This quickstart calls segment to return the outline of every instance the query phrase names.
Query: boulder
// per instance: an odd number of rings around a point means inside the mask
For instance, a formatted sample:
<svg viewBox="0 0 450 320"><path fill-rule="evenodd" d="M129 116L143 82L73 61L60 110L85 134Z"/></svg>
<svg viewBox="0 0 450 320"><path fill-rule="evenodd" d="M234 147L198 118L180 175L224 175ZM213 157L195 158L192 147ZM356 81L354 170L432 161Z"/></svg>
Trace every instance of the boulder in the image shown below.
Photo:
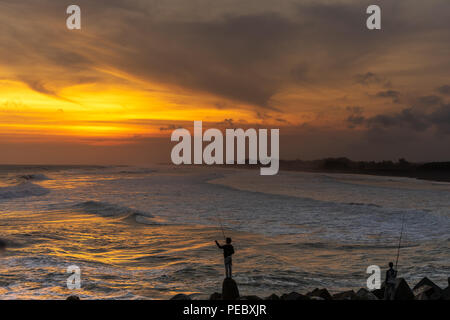
<svg viewBox="0 0 450 320"><path fill-rule="evenodd" d="M415 300L429 300L428 295L425 293L421 293L415 296Z"/></svg>
<svg viewBox="0 0 450 320"><path fill-rule="evenodd" d="M288 294L284 294L281 296L281 300L290 300L288 301L297 300L310 300L310 297L300 294L296 292L292 292Z"/></svg>
<svg viewBox="0 0 450 320"><path fill-rule="evenodd" d="M332 300L332 296L330 294L327 289L320 289L316 288L311 292L307 293L307 296L312 297L319 297L324 299L325 300Z"/></svg>
<svg viewBox="0 0 450 320"><path fill-rule="evenodd" d="M80 299L79 297L75 295L72 295L68 297L65 299L68 301L79 301Z"/></svg>
<svg viewBox="0 0 450 320"><path fill-rule="evenodd" d="M435 287L440 290L440 288L433 282L427 277L425 277L422 279L414 286L413 291L414 291L424 285L429 285L427 286Z"/></svg>
<svg viewBox="0 0 450 320"><path fill-rule="evenodd" d="M229 278L225 278L223 282L222 291L222 296L223 300L237 300L239 297L239 292L238 287L236 283L233 279Z"/></svg>
<svg viewBox="0 0 450 320"><path fill-rule="evenodd" d="M355 300L356 298L356 293L352 290L348 290L350 291L346 291L334 294L333 296L332 294L332 299L335 300Z"/></svg>
<svg viewBox="0 0 450 320"><path fill-rule="evenodd" d="M265 298L265 300L280 300L280 297L278 295L274 294L271 295Z"/></svg>
<svg viewBox="0 0 450 320"><path fill-rule="evenodd" d="M211 295L209 299L210 300L222 300L222 295L220 293L216 292L212 294Z"/></svg>
<svg viewBox="0 0 450 320"><path fill-rule="evenodd" d="M361 288L356 294L355 300L378 300L377 296L368 290L364 288Z"/></svg>
<svg viewBox="0 0 450 320"><path fill-rule="evenodd" d="M383 300L384 298L385 287L383 287L379 289L375 289L370 292L373 293L379 300Z"/></svg>
<svg viewBox="0 0 450 320"><path fill-rule="evenodd" d="M450 300L450 286L448 287L447 288L443 290L442 294L441 299L446 300Z"/></svg>
<svg viewBox="0 0 450 320"><path fill-rule="evenodd" d="M393 300L412 300L414 299L414 295L412 291L407 283L404 278L397 278L396 281L395 288L394 286Z"/></svg>
<svg viewBox="0 0 450 320"><path fill-rule="evenodd" d="M174 296L169 300L191 300L191 297L187 295L183 294L178 294Z"/></svg>
<svg viewBox="0 0 450 320"><path fill-rule="evenodd" d="M443 290L434 283L429 279L425 276L420 282L416 284L413 289L413 293L417 300L418 295L419 296L423 296L424 293L428 298L428 300L437 300L441 298Z"/></svg>
<svg viewBox="0 0 450 320"><path fill-rule="evenodd" d="M240 300L248 300L250 301L263 300L263 299L255 295L247 295L249 296L244 296L240 297L239 301Z"/></svg>
<svg viewBox="0 0 450 320"><path fill-rule="evenodd" d="M450 300L450 276L448 279L448 284L447 288L445 288L442 292L441 299L446 300Z"/></svg>
<svg viewBox="0 0 450 320"><path fill-rule="evenodd" d="M422 285L422 286L412 291L414 295L416 300L425 300L423 297L424 295L428 297L431 297L434 293L434 288L428 285ZM422 296L421 299L418 299L419 296ZM440 293L438 297L439 299L440 295ZM438 299L434 299L432 300L436 300ZM425 299L427 300L429 299Z"/></svg>

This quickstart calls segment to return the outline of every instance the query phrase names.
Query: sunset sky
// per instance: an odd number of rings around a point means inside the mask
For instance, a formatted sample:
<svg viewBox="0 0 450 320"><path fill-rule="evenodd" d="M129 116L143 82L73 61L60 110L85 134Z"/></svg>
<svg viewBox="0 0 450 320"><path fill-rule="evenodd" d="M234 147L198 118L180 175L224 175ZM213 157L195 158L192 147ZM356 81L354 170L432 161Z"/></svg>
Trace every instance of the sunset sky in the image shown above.
<svg viewBox="0 0 450 320"><path fill-rule="evenodd" d="M450 0L399 0L395 1L325 0L298 1L292 0L81 0L72 2L57 0L0 0L0 163L19 164L34 163L141 164L164 161L170 158L170 132L177 127L192 128L193 120L203 120L206 126L222 128L280 128L281 158L311 159L332 156L345 156L358 160L375 160L405 158L416 161L450 160ZM379 4L382 9L382 31L370 31L365 28L366 9L369 4ZM80 5L82 13L82 30L66 29L66 7L71 4Z"/></svg>

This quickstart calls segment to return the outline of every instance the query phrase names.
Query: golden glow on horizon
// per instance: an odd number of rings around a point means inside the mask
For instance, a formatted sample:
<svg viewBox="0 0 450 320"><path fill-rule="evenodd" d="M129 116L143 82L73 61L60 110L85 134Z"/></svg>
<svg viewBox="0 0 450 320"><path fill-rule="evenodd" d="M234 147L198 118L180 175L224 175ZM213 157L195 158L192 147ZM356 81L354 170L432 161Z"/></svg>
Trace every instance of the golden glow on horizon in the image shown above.
<svg viewBox="0 0 450 320"><path fill-rule="evenodd" d="M227 119L244 119L249 123L259 121L255 117L255 113L249 108L219 108L214 105L216 99L207 95L190 95L153 84L139 83L134 87L122 84L110 84L94 83L82 84L63 88L54 94L46 94L35 91L23 82L8 80L0 80L0 133L4 138L11 137L24 141L31 137L41 137L44 141L77 138L104 138L102 143L109 144L108 140L115 141L121 139L123 143L136 137L149 137L164 136L170 134L171 130L164 130L160 128L170 128L179 126L180 122L186 123L196 120L202 120L206 122L219 123ZM152 88L146 90L144 86Z"/></svg>

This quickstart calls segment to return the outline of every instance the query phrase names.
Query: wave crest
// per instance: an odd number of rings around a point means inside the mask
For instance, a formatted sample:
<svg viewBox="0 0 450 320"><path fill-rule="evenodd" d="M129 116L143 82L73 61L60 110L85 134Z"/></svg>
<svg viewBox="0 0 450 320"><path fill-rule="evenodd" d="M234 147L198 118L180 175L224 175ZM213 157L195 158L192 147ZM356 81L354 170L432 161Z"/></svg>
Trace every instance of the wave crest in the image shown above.
<svg viewBox="0 0 450 320"><path fill-rule="evenodd" d="M135 222L148 225L157 224L156 222L151 221L152 215L148 213L131 208L109 203L105 202L90 200L92 201L86 201L75 205L74 207L77 209L87 213L99 215L103 217L115 217L122 218L122 220L127 221Z"/></svg>
<svg viewBox="0 0 450 320"><path fill-rule="evenodd" d="M25 175L20 175L18 178L22 180L30 181L31 180L36 181L40 181L51 180L50 178L43 174L27 174Z"/></svg>
<svg viewBox="0 0 450 320"><path fill-rule="evenodd" d="M25 182L17 185L5 187L0 187L0 199L11 199L27 197L34 196L40 196L48 194L50 191L47 189L38 185L34 184L30 182Z"/></svg>

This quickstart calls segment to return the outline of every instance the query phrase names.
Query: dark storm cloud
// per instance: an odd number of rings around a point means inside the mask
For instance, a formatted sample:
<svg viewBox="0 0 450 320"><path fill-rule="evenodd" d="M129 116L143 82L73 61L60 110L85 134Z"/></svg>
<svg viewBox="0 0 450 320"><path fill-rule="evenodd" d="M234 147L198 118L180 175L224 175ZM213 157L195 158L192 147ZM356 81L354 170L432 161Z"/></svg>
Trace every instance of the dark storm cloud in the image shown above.
<svg viewBox="0 0 450 320"><path fill-rule="evenodd" d="M365 85L367 85L371 83L377 83L381 82L381 81L380 77L375 74L371 72L368 72L364 74L359 74L355 75L355 81L360 84Z"/></svg>
<svg viewBox="0 0 450 320"><path fill-rule="evenodd" d="M394 127L408 127L416 131L423 131L429 128L432 124L426 116L425 114L416 111L412 108L406 108L397 113L391 115L387 115L381 114L365 120L368 127L379 127L383 128Z"/></svg>
<svg viewBox="0 0 450 320"><path fill-rule="evenodd" d="M19 79L26 84L29 88L39 93L47 95L52 97L58 99L69 102L73 102L71 100L60 96L55 91L48 88L41 81L33 79L21 78Z"/></svg>
<svg viewBox="0 0 450 320"><path fill-rule="evenodd" d="M356 83L366 86L373 84L378 84L382 85L386 87L390 87L391 85L390 81L384 77L380 75L376 74L372 72L367 72L363 74L356 74L354 77Z"/></svg>
<svg viewBox="0 0 450 320"><path fill-rule="evenodd" d="M450 134L450 103L446 104L444 104L440 106L440 107L430 114L427 117L431 123L435 125L438 129L439 133L446 134Z"/></svg>
<svg viewBox="0 0 450 320"><path fill-rule="evenodd" d="M443 101L441 97L434 95L430 95L426 96L423 96L418 98L417 102L419 105L426 106L434 106L442 103L442 101Z"/></svg>
<svg viewBox="0 0 450 320"><path fill-rule="evenodd" d="M292 68L290 73L292 78L295 82L306 82L308 79L308 66L305 64L300 64Z"/></svg>
<svg viewBox="0 0 450 320"><path fill-rule="evenodd" d="M347 117L346 121L348 125L349 128L354 128L358 126L363 124L365 120L365 118L363 115L364 108L357 106L350 107L350 106L345 109L351 114Z"/></svg>
<svg viewBox="0 0 450 320"><path fill-rule="evenodd" d="M129 72L147 79L170 83L193 90L202 91L231 99L269 108L268 102L281 86L283 80L275 75L280 71L267 61L280 59L283 50L289 50L288 43L293 36L295 26L280 16L270 14L258 16L228 17L220 21L206 22L168 22L150 25L147 21L124 25L122 31L130 36L115 35L115 43L120 43L125 50L119 54L113 64L122 66ZM154 40L146 42L142 39L141 29L147 29L146 37ZM133 52L133 58L127 55L128 48L137 48ZM284 62L280 61L282 67Z"/></svg>
<svg viewBox="0 0 450 320"><path fill-rule="evenodd" d="M394 103L398 103L399 102L399 98L400 94L398 91L392 90L388 90L386 91L381 91L376 94L377 97L384 98L391 98Z"/></svg>
<svg viewBox="0 0 450 320"><path fill-rule="evenodd" d="M363 99L375 101L364 110L360 107L349 107L346 121L351 128L359 127L367 130L348 130L340 136L338 128L323 132L320 139L313 140L318 133L314 123L302 126L306 136L304 148L325 150L321 154L310 151L318 157L329 156L330 149L340 145L347 146L354 137L364 131L373 138L383 136L387 143L400 139L403 143L392 148L397 153L406 141L413 145L418 135L427 135L432 128L442 133L448 132L449 108L444 96L450 94L449 84L438 83L448 75L448 52L450 37L449 0L420 0L376 1L382 6L382 31L370 31L365 28L366 9L372 0L313 0L309 1L273 0L222 0L218 2L207 0L188 1L184 0L76 0L82 9L82 31L71 31L65 28L65 9L69 3L57 0L2 0L0 39L0 59L10 75L38 92L57 97L60 90L71 85L88 82L129 84L137 79L140 86L148 88L154 83L170 86L171 92L213 95L215 107L222 109L240 107L241 103L254 105L259 120L269 119L273 110L286 111L282 116L272 115L272 119L279 122L303 111L323 112L324 106L315 99L334 95L342 90L347 100L343 105L366 105L357 96L368 90ZM402 101L411 90L422 96L425 82L436 91L407 105L394 104L392 111L366 117L365 112L374 114L374 105L399 98L390 81L396 86L401 84ZM307 102L290 101L284 106L276 94L311 95ZM365 146L377 155L384 148L382 143L372 145L365 142L357 147ZM178 127L164 122L157 125L163 131ZM289 150L302 140L295 136ZM421 145L433 147L434 140ZM244 120L234 119L239 125ZM342 152L336 148L336 155Z"/></svg>
<svg viewBox="0 0 450 320"><path fill-rule="evenodd" d="M48 95L57 97L57 94L53 91L45 87L44 84L39 81L22 78L21 80L25 83L32 89L40 93L42 93Z"/></svg>
<svg viewBox="0 0 450 320"><path fill-rule="evenodd" d="M434 96L424 96L416 99L416 103L412 106L393 113L376 115L368 118L363 115L363 110L359 108L347 108L351 115L345 120L351 128L359 126L364 126L373 131L396 128L398 129L402 128L416 132L422 132L433 127L438 134L450 134L450 103L444 103L442 99L438 99Z"/></svg>
<svg viewBox="0 0 450 320"><path fill-rule="evenodd" d="M444 85L440 87L436 90L440 93L444 95L450 95L450 85Z"/></svg>
<svg viewBox="0 0 450 320"><path fill-rule="evenodd" d="M387 3L383 5L385 12L395 12L395 20L388 15L383 20L383 26L386 30L381 37L365 28L367 1L336 3L307 2L296 5L289 3L289 10L281 10L271 1L254 2L254 10L241 10L238 1L233 8L229 0L231 10L208 17L211 8L207 2L188 5L180 1L170 1L163 3L155 1L93 1L79 0L85 22L79 35L63 33L65 38L53 31L46 31L54 36L45 41L31 40L27 44L34 60L39 56L57 67L65 67L75 74L78 68L91 69L100 64L115 68L143 79L177 86L188 90L204 92L236 101L272 109L271 98L282 89L292 84L332 82L357 74L356 81L362 84L379 83L387 85L387 80L373 72L356 72L367 67L371 58L383 55L385 47L402 42L406 32L410 33L411 24L402 13L400 5ZM35 15L40 18L65 8L60 2L48 0L40 3ZM23 6L36 7L33 1L22 1ZM66 39L70 43L65 49L61 48ZM432 23L431 29L437 25Z"/></svg>

